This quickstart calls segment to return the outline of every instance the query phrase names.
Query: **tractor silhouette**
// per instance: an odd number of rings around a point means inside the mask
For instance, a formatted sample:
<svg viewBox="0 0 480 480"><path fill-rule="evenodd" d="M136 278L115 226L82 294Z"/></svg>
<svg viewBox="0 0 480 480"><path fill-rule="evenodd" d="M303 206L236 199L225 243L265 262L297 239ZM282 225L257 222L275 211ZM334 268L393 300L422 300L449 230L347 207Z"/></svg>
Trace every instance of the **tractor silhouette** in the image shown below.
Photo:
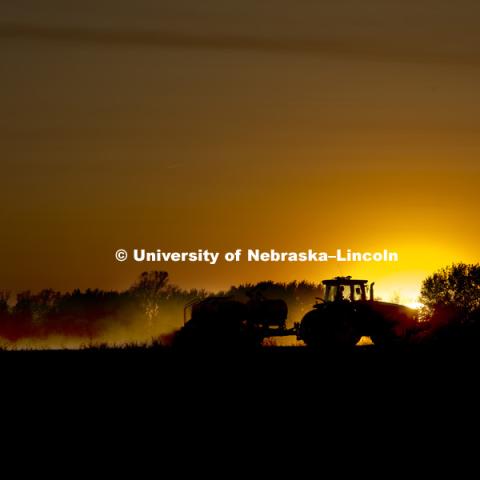
<svg viewBox="0 0 480 480"><path fill-rule="evenodd" d="M243 302L232 297L213 296L202 299L195 298L184 306L184 325L176 334L174 345L191 348L237 349L254 348L260 346L265 338L294 335L308 346L315 349L344 348L354 347L363 336L369 336L376 346L390 346L408 339L410 335L416 331L418 325L415 311L402 305L378 301L374 299L374 283L368 285L368 280L356 280L349 277L337 277L322 282L325 287L324 298L318 298L312 310L305 314L302 320L289 330L286 325L288 310L286 302L280 299L267 299L262 293L255 289L248 294L248 302ZM370 292L367 300L367 288Z"/></svg>
<svg viewBox="0 0 480 480"><path fill-rule="evenodd" d="M317 302L296 327L297 338L304 341L307 346L315 348L338 348L355 346L362 336L369 336L376 346L390 346L408 339L410 335L416 331L417 325L416 312L406 306L374 300L374 283L368 286L368 280L359 280L348 277L337 277L322 282L325 287L325 293L323 298L317 298ZM367 287L369 291L369 299L367 299Z"/></svg>

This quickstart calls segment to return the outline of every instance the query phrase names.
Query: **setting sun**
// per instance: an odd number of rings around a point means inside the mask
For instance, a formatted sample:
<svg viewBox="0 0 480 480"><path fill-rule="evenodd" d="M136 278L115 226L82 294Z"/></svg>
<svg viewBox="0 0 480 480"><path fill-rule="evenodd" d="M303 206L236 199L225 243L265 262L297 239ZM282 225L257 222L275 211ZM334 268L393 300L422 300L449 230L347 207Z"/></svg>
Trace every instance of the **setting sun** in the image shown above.
<svg viewBox="0 0 480 480"><path fill-rule="evenodd" d="M412 309L417 310L421 309L424 305L421 303L417 301L415 302L409 302L405 304L408 307Z"/></svg>

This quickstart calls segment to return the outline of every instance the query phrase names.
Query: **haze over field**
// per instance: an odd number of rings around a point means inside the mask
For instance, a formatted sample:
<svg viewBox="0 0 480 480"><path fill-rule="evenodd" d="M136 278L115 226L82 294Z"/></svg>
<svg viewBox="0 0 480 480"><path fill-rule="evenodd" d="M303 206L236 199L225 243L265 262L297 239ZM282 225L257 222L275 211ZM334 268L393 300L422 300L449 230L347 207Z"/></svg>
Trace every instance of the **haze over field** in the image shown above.
<svg viewBox="0 0 480 480"><path fill-rule="evenodd" d="M422 279L443 265L456 261L478 262L480 153L480 3L473 1L297 1L139 1L112 0L72 2L30 0L0 5L0 54L2 58L0 132L3 186L0 190L1 254L0 289L23 290L88 288L125 289L146 265L114 261L117 248L183 251L206 249L216 251L255 248L285 251L344 249L399 252L398 263L358 263L172 264L166 267L173 282L187 288L225 289L229 285L262 280L319 280L337 275L351 275L376 281L378 295L388 299L396 293L404 303L414 301Z"/></svg>

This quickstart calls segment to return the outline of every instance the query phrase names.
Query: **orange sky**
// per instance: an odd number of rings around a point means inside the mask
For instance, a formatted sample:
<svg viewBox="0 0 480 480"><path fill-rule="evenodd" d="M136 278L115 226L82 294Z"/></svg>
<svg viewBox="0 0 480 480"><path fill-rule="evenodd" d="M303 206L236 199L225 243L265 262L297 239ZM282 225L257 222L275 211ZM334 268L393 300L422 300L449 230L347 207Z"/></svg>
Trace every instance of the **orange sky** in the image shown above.
<svg viewBox="0 0 480 480"><path fill-rule="evenodd" d="M244 281L305 279L318 281L342 273L376 280L377 292L386 299L398 292L404 301L412 301L423 277L453 261L478 262L480 117L480 8L477 1L360 2L211 1L127 2L108 0L65 3L49 0L0 6L0 54L2 58L0 132L2 151L0 288L15 291L48 287L63 290L79 287L126 288L147 265L114 262L116 248L208 249L271 248L292 250L349 248L371 250L388 248L401 254L398 264L354 264L172 265L168 267L173 282L186 287L222 288Z"/></svg>

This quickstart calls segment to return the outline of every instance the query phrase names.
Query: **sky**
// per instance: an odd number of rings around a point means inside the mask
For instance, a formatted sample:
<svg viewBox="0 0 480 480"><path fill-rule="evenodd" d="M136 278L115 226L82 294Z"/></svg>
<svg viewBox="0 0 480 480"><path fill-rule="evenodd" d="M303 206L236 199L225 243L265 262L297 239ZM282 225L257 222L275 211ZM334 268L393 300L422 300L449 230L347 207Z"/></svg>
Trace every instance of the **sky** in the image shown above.
<svg viewBox="0 0 480 480"><path fill-rule="evenodd" d="M241 282L305 280L318 281L338 275L352 275L376 281L377 292L385 298L398 293L404 302L414 300L423 279L437 269L457 261L478 262L480 153L480 4L475 1L298 1L220 0L130 1L114 0L72 2L27 0L0 3L0 132L2 184L0 191L0 288L12 291L85 288L124 289L144 270L158 268L169 270L171 281L184 287L224 288ZM284 250L387 249L399 252L398 264L288 264L150 265L114 261L117 248L178 250L255 248Z"/></svg>

